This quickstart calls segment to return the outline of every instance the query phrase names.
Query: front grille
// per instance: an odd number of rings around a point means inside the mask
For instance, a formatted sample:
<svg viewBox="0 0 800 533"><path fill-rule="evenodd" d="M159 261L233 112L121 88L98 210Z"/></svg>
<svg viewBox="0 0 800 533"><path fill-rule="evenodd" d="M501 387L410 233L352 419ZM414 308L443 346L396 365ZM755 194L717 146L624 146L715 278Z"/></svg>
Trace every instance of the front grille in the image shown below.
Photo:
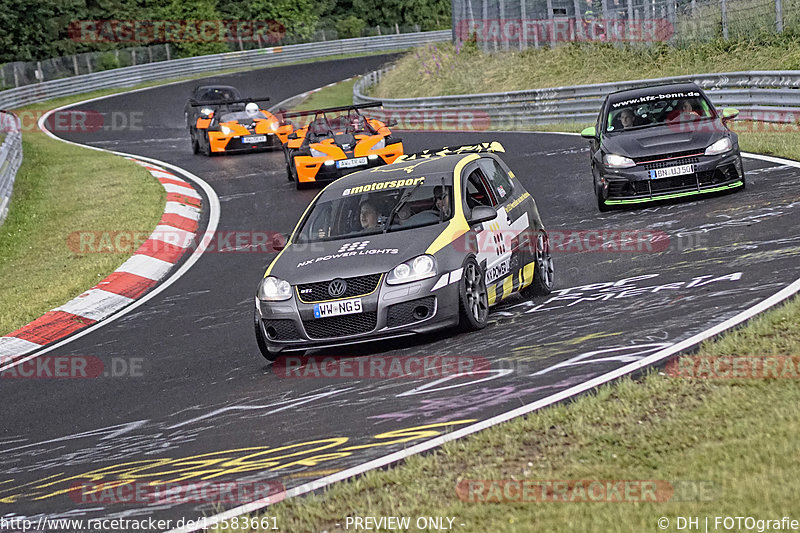
<svg viewBox="0 0 800 533"><path fill-rule="evenodd" d="M435 305L435 296L429 296L418 299L393 305L388 308L387 323L387 327L396 327L420 321L430 317L434 313ZM414 314L414 310L420 307L427 309L425 316L417 318Z"/></svg>
<svg viewBox="0 0 800 533"><path fill-rule="evenodd" d="M269 339L272 340L285 341L302 339L301 335L298 331L293 320L285 319L267 320L269 319L263 321L265 330Z"/></svg>
<svg viewBox="0 0 800 533"><path fill-rule="evenodd" d="M724 167L708 171L705 171L694 174L649 180L632 182L636 195L649 195L650 193L657 194L670 191L690 190L726 182L738 179L738 175L735 166L731 164Z"/></svg>
<svg viewBox="0 0 800 533"><path fill-rule="evenodd" d="M689 164L697 164L699 161L699 157L689 157L687 158L673 159L665 161L660 161L649 163L643 163L642 167L647 170L652 170L674 166L684 165Z"/></svg>
<svg viewBox="0 0 800 533"><path fill-rule="evenodd" d="M367 312L363 313L307 320L302 321L309 338L322 339L342 337L370 332L375 329L377 322L377 312Z"/></svg>
<svg viewBox="0 0 800 533"><path fill-rule="evenodd" d="M703 154L696 149L694 150L690 150L657 155L635 158L632 159L638 164L656 161L660 162L663 160L682 158L692 156L698 156ZM674 165L674 162L670 163Z"/></svg>
<svg viewBox="0 0 800 533"><path fill-rule="evenodd" d="M372 274L374 275L361 276L349 278L343 278L347 285L347 289L343 295L336 298L335 299L363 296L372 293L377 287L383 274ZM304 303L312 303L328 301L333 299L328 292L328 287L332 279L328 281L297 285L297 293L300 300Z"/></svg>

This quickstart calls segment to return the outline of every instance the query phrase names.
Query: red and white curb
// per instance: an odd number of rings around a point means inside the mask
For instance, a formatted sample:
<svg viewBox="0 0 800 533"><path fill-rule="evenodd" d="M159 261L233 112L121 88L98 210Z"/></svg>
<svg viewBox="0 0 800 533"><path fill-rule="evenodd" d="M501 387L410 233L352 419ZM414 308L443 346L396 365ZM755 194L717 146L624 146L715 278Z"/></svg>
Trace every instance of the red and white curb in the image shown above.
<svg viewBox="0 0 800 533"><path fill-rule="evenodd" d="M70 335L81 329L99 322L132 303L148 291L169 272L194 243L202 208L202 197L191 184L160 166L127 156L130 160L146 168L162 185L167 193L166 205L161 219L153 232L137 251L116 270L92 288L61 306L48 312L32 322L0 338L0 357L5 361L22 356Z"/></svg>

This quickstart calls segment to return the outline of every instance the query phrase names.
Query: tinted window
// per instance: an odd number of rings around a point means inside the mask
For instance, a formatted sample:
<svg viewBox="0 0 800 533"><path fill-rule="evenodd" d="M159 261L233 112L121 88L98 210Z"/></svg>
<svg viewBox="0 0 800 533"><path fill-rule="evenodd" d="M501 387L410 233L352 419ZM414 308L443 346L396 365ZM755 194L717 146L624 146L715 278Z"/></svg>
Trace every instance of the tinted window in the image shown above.
<svg viewBox="0 0 800 533"><path fill-rule="evenodd" d="M715 117L713 107L699 92L691 91L687 92L671 93L665 91L666 95L659 93L610 102L606 119L605 132L615 132L627 129L708 119Z"/></svg>
<svg viewBox="0 0 800 533"><path fill-rule="evenodd" d="M466 192L464 201L470 210L475 207L481 205L492 207L497 204L494 196L488 186L488 182L482 172L479 168L476 168L469 173L466 182Z"/></svg>

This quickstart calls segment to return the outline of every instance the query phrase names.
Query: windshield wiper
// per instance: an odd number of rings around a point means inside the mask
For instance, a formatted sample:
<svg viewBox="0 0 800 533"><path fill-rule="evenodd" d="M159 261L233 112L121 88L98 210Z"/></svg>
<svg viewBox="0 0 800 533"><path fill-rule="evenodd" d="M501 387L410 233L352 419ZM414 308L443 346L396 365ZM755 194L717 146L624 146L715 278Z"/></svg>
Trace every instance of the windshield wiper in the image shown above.
<svg viewBox="0 0 800 533"><path fill-rule="evenodd" d="M411 189L407 191L403 194L398 202L392 210L389 215L383 229L383 233L386 233L390 227L392 222L394 218L402 207L406 204L415 191L421 186L423 182L421 181Z"/></svg>

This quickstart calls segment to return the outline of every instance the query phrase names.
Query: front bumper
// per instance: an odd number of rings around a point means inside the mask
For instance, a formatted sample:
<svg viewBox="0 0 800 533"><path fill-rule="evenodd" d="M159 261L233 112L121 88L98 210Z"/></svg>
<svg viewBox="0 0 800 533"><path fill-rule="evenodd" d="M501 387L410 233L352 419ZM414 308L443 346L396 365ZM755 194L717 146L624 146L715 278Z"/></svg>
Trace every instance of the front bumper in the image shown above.
<svg viewBox="0 0 800 533"><path fill-rule="evenodd" d="M212 152L217 153L224 153L247 152L263 150L271 150L281 146L281 141L278 135L274 133L259 134L253 133L247 136L252 136L261 135L266 136L266 141L257 143L245 143L242 139L246 136L227 136L219 132L209 132L209 140Z"/></svg>
<svg viewBox="0 0 800 533"><path fill-rule="evenodd" d="M361 170L393 163L403 152L402 143L398 142L389 145L382 149L373 151L366 155L351 157L367 157L367 164L355 167L336 169L336 160L331 157L316 157L305 155L299 155L294 157L298 179L302 183L325 182L333 181L345 175Z"/></svg>
<svg viewBox="0 0 800 533"><path fill-rule="evenodd" d="M736 189L743 185L744 173L740 155L737 150L728 153L715 156L700 155L661 162L656 164L639 163L634 167L623 169L603 169L603 194L606 205L617 205L634 204L724 191ZM695 167L695 173L663 178L651 178L651 171L659 167L684 165L692 163Z"/></svg>
<svg viewBox="0 0 800 533"><path fill-rule="evenodd" d="M428 332L458 324L458 284L447 285L432 292L439 276L402 285L387 285L383 276L374 292L360 296L363 309L361 313L314 319L314 303L303 303L296 289L291 299L280 302L267 302L256 300L256 313L259 318L262 336L272 352L336 346L397 337Z"/></svg>

